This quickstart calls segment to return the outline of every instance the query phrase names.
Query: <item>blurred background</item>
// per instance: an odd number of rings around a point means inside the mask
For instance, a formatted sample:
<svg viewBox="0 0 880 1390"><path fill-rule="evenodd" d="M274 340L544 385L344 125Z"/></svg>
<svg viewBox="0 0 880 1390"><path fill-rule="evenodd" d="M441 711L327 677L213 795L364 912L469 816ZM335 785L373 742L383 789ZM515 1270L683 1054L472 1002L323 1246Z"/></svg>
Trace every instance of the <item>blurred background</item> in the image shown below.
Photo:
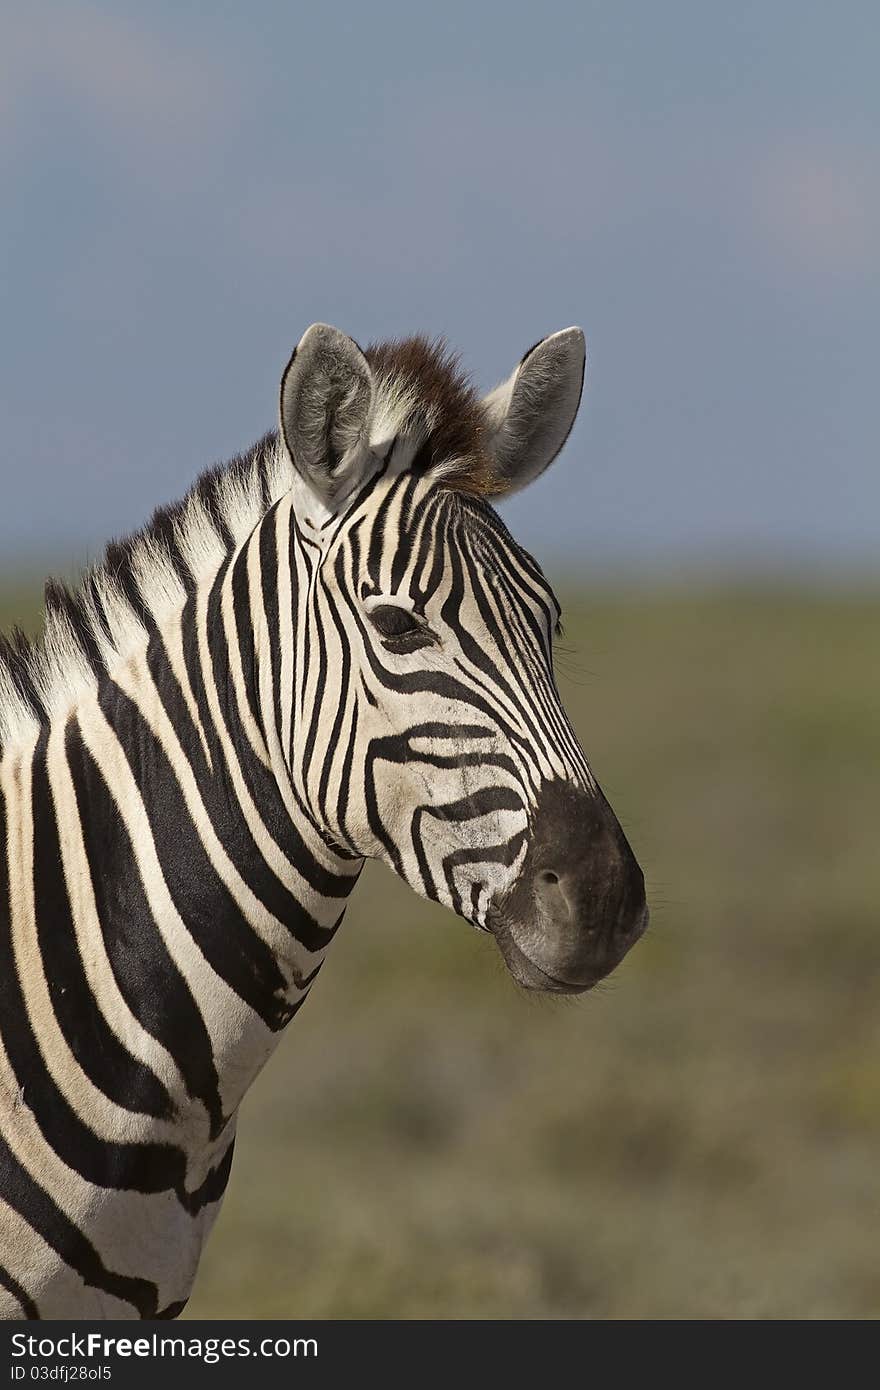
<svg viewBox="0 0 880 1390"><path fill-rule="evenodd" d="M361 341L417 331L446 335L483 387L494 385L538 337L573 322L585 327L590 357L582 416L560 462L504 514L562 594L567 612L558 679L589 756L646 870L654 928L604 987L565 1004L519 995L487 941L377 870L363 880L319 985L245 1105L232 1183L189 1308L190 1316L457 1317L876 1316L880 1311L880 635L877 329L880 300L880 16L874 3L542 3L310 5L35 2L0 19L0 420L0 621L37 627L41 575L76 571L212 463L241 449L274 423L277 380L292 346L313 319L333 322Z"/></svg>

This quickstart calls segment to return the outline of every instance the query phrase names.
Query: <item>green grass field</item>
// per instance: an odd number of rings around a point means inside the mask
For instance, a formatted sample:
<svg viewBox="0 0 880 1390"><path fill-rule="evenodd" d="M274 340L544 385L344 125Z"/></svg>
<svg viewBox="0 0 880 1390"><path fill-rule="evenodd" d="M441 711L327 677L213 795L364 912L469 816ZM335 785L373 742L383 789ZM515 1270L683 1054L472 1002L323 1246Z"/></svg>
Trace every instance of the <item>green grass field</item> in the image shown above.
<svg viewBox="0 0 880 1390"><path fill-rule="evenodd" d="M193 1317L871 1317L880 1311L880 597L863 594L814 596L774 591L608 595L569 598L559 683L588 755L646 870L653 928L609 982L579 1001L524 997L510 981L490 940L413 896L382 869L365 874L315 992L243 1107L233 1179L187 1312Z"/></svg>

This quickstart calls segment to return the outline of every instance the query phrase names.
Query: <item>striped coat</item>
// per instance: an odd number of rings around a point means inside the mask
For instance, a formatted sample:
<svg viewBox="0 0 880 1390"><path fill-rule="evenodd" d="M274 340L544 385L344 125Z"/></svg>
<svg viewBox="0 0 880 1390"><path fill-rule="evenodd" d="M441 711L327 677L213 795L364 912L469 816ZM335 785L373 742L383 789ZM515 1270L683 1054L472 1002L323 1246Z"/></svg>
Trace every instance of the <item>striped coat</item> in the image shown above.
<svg viewBox="0 0 880 1390"><path fill-rule="evenodd" d="M559 607L538 566L513 540L487 501L531 481L559 452L578 408L584 345L578 329L544 339L490 397L480 400L442 350L420 339L362 350L338 331L316 325L304 336L282 379L279 432L200 480L187 498L119 545L72 590L48 586L46 632L35 646L15 637L0 649L0 1305L5 1317L169 1317L183 1308L229 1175L239 1102L313 985L366 856L382 859L420 894L444 903L494 938L515 978L527 988L578 993L612 968L647 923L642 875L563 712L552 674L552 638Z"/></svg>

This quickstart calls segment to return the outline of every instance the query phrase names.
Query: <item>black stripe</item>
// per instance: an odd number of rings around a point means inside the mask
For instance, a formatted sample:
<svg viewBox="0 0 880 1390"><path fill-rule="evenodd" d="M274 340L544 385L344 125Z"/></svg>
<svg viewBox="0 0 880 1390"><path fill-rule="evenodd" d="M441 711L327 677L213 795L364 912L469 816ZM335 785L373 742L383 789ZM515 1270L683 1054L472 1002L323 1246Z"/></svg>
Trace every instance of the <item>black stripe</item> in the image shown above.
<svg viewBox="0 0 880 1390"><path fill-rule="evenodd" d="M327 609L329 617L338 636L341 655L341 667L338 691L335 699L330 691L330 709L335 710L332 727L324 750L323 763L318 792L318 808L325 826L328 819L326 802L330 776L335 752L340 742L350 688L352 663L351 658L351 642L340 618L338 607L328 598ZM340 550L334 568L339 587L345 584L345 570L344 555Z"/></svg>
<svg viewBox="0 0 880 1390"><path fill-rule="evenodd" d="M322 703L325 697L333 698L334 692L327 692L327 650L323 628L316 611L317 600L316 591L320 582L319 577L310 595L309 615L312 620L305 645L312 655L317 646L318 666L316 686L317 694L304 735L301 730L298 746L299 775L303 786L308 787L308 776L316 746L324 708ZM295 733L295 726L292 720L291 740ZM320 592L325 592L323 584ZM340 692L336 692L337 700Z"/></svg>
<svg viewBox="0 0 880 1390"><path fill-rule="evenodd" d="M126 1109L168 1119L175 1110L163 1085L151 1070L128 1052L106 1021L89 985L79 948L63 870L58 828L46 762L48 730L42 731L34 754L32 782L34 865L33 872L36 922L39 946L54 1014L72 1054L90 1079L111 1101Z"/></svg>
<svg viewBox="0 0 880 1390"><path fill-rule="evenodd" d="M38 1320L40 1315L36 1304L21 1286L6 1269L0 1266L0 1286L4 1287L16 1300L21 1308L24 1318L30 1320Z"/></svg>
<svg viewBox="0 0 880 1390"><path fill-rule="evenodd" d="M407 479L400 505L398 533L398 543L394 548L390 575L391 590L394 594L399 590L406 568L412 554L412 544L399 544L400 540L409 536L412 528L411 518L415 492L419 484L417 478Z"/></svg>
<svg viewBox="0 0 880 1390"><path fill-rule="evenodd" d="M250 547L249 543L242 548L233 568L232 579L232 594L234 619L238 651L237 660L244 676L244 685L248 706L255 724L265 736L257 686L257 668L251 602L250 583L248 571L248 559Z"/></svg>
<svg viewBox="0 0 880 1390"><path fill-rule="evenodd" d="M276 521L277 506L266 515L260 526L259 539L259 552L263 610L265 614L269 643L273 692L275 725L280 739L281 731L281 634L279 628L278 560L277 554ZM296 621L296 606L294 593L292 608L294 630Z"/></svg>
<svg viewBox="0 0 880 1390"><path fill-rule="evenodd" d="M104 945L114 977L126 1003L143 1028L160 1043L175 1060L190 1094L203 1102L211 1118L212 1128L217 1133L224 1123L210 1037L188 984L167 950L145 894L130 839L115 803L73 720L67 728L65 747L76 797Z"/></svg>
<svg viewBox="0 0 880 1390"><path fill-rule="evenodd" d="M231 1170L235 1140L234 1134L221 1159L209 1172L200 1187L191 1193L177 1193L181 1203L189 1214L196 1215L204 1207L221 1199L225 1191Z"/></svg>
<svg viewBox="0 0 880 1390"><path fill-rule="evenodd" d="M207 732L210 728L211 723L204 683L201 677L201 658L199 644L197 602L195 593L191 593L187 599L182 610L180 619L182 652L190 689L196 704L198 721L202 730ZM209 777L212 770L204 765Z"/></svg>

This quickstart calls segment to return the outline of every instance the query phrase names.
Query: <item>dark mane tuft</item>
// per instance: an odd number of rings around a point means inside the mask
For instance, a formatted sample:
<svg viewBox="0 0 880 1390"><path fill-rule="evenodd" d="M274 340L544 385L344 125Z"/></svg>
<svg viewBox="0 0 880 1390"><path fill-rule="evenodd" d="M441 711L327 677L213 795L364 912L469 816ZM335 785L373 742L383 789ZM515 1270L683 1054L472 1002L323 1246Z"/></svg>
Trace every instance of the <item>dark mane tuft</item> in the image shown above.
<svg viewBox="0 0 880 1390"><path fill-rule="evenodd" d="M490 496L497 486L492 461L487 448L485 418L480 399L461 367L457 355L450 351L444 340L415 336L368 346L365 355L382 389L398 394L409 391L417 403L414 410L429 433L414 467L425 470L436 468L454 490L476 496Z"/></svg>

